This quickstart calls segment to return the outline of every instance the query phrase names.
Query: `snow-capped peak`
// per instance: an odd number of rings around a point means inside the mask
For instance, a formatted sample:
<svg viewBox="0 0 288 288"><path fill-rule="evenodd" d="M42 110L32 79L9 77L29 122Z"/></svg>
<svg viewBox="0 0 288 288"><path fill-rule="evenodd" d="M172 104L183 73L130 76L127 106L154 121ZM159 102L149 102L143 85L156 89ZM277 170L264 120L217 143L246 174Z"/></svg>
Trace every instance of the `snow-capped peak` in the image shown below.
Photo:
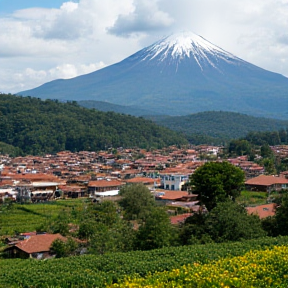
<svg viewBox="0 0 288 288"><path fill-rule="evenodd" d="M216 68L215 60L219 59L227 61L238 58L206 40L202 37L195 34L191 32L183 32L181 33L173 34L165 38L146 48L146 55L144 60L151 60L156 58L160 61L164 61L165 59L170 58L177 61L178 63L186 57L191 58L193 57L202 70L203 66L203 61Z"/></svg>

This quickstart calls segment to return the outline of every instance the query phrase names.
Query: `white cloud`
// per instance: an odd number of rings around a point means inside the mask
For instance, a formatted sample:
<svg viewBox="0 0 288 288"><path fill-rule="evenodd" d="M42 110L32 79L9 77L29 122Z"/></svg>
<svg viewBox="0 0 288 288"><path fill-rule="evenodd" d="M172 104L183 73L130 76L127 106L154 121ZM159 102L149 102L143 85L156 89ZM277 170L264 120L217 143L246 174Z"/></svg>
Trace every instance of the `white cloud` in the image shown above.
<svg viewBox="0 0 288 288"><path fill-rule="evenodd" d="M76 65L68 63L59 65L51 68L47 70L36 70L32 68L27 68L23 70L15 72L9 71L10 70L2 71L0 69L0 75L2 82L2 86L0 92L5 92L5 91L13 93L37 87L38 86L45 82L51 81L55 79L67 79L75 77L81 75L89 73L102 68L106 66L104 62L95 63L85 64ZM13 80L11 82L11 75Z"/></svg>
<svg viewBox="0 0 288 288"><path fill-rule="evenodd" d="M117 19L113 26L107 30L112 34L127 37L125 36L130 36L136 33L146 32L158 30L169 27L173 24L174 20L169 14L159 9L158 4L159 1L155 0L148 1L142 0L134 0L134 9L128 15L124 15L120 14Z"/></svg>
<svg viewBox="0 0 288 288"><path fill-rule="evenodd" d="M49 70L48 73L51 78L51 79L60 78L66 79L75 77L80 75L89 73L104 67L107 66L102 62L98 62L100 63L93 63L88 65L82 64L82 65L64 64L58 66Z"/></svg>
<svg viewBox="0 0 288 288"><path fill-rule="evenodd" d="M243 59L266 69L281 73L288 76L288 7L288 0L244 0L240 1L222 0L144 0L79 0L77 4L69 0L57 9L49 9L33 8L15 11L13 14L0 18L0 91L7 92L15 92L32 88L57 78L67 78L90 72L104 66L117 62L166 35L181 30L190 30Z"/></svg>

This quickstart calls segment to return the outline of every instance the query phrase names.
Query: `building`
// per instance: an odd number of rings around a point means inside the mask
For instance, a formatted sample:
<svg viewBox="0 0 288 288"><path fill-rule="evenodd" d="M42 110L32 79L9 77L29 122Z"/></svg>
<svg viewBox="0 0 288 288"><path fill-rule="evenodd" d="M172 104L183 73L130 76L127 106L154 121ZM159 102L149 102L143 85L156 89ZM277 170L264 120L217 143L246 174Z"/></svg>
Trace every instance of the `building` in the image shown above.
<svg viewBox="0 0 288 288"><path fill-rule="evenodd" d="M189 175L185 174L175 173L171 174L161 174L161 184L165 190L179 190L181 191L183 186L189 181Z"/></svg>
<svg viewBox="0 0 288 288"><path fill-rule="evenodd" d="M276 205L275 203L271 203L269 204L261 205L253 207L246 207L246 209L248 214L258 215L260 219L266 218L267 217L271 217L275 215L276 209Z"/></svg>
<svg viewBox="0 0 288 288"><path fill-rule="evenodd" d="M24 258L22 259L29 258L42 259L49 258L53 256L53 251L51 251L51 246L53 242L57 239L64 241L68 239L60 234L39 234L37 235L33 235L24 240L18 242L14 245L4 250L7 254L9 258Z"/></svg>
<svg viewBox="0 0 288 288"><path fill-rule="evenodd" d="M288 179L282 177L278 177L267 175L260 175L260 176L253 178L250 179L245 182L245 186L247 190L252 191L258 191L267 192L269 193L273 191L279 191L283 189L288 189Z"/></svg>
<svg viewBox="0 0 288 288"><path fill-rule="evenodd" d="M90 181L88 184L88 192L90 195L91 196L113 196L118 195L120 188L126 184L118 180L98 180L96 181Z"/></svg>

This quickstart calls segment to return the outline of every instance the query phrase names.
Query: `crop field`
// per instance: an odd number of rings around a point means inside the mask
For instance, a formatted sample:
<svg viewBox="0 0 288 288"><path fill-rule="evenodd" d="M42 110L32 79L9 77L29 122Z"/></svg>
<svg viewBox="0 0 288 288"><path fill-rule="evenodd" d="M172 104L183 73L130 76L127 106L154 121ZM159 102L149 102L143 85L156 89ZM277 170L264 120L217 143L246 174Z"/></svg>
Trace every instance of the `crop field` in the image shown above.
<svg viewBox="0 0 288 288"><path fill-rule="evenodd" d="M92 255L38 261L32 259L24 260L18 259L0 260L0 287L7 288L11 287L36 288L44 287L48 288L57 287L65 288L72 287L114 287L128 287L127 280L134 287L142 287L134 285L143 285L147 287L154 287L154 282L157 277L167 284L156 283L159 287L182 287L183 281L188 281L186 287L213 287L209 278L213 279L214 283L219 283L215 287L288 287L286 286L271 286L272 281L281 276L284 280L288 273L287 265L288 253L288 237L271 238L267 237L260 239L240 242L173 247L148 251L137 251L133 252L108 254L100 256ZM268 286L242 286L240 277L244 277L245 283L252 277L261 280L263 284L267 280ZM192 284L198 282L197 273L208 280L199 286ZM234 282L229 283L230 277ZM175 286L171 284L175 282Z"/></svg>
<svg viewBox="0 0 288 288"><path fill-rule="evenodd" d="M72 200L60 200L51 202L32 204L19 204L13 203L9 208L3 209L4 206L0 207L0 224L0 236L7 235L12 235L16 232L27 232L34 231L40 226L59 214L63 210L67 211L71 211L73 209L79 209L83 206L83 202L85 199L74 199Z"/></svg>
<svg viewBox="0 0 288 288"><path fill-rule="evenodd" d="M242 256L225 258L202 265L196 262L171 271L156 273L145 278L132 278L128 277L119 283L109 286L110 288L115 287L121 288L128 287L151 287L172 288L209 287L246 287L268 287L287 288L288 282L288 264L287 260L288 254L288 246L276 247L260 251L251 251Z"/></svg>

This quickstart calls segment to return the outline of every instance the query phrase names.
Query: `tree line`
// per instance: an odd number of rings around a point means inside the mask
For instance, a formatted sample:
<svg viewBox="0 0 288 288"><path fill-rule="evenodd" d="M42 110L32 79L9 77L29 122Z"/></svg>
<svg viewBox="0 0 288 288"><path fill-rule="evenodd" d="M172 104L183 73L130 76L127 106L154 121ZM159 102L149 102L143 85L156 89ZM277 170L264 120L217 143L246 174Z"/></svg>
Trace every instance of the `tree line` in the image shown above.
<svg viewBox="0 0 288 288"><path fill-rule="evenodd" d="M232 139L237 139L241 137L244 137L251 132L254 135L253 131L261 131L260 134L270 131L277 131L286 127L288 127L288 121L268 118L258 117L232 112L218 111L207 111L184 116L155 116L147 117L156 123L163 126L168 127L173 130L181 132L187 136L191 143L196 145L201 144L215 144L215 145L227 143ZM273 143L277 143L277 139L275 139Z"/></svg>
<svg viewBox="0 0 288 288"><path fill-rule="evenodd" d="M166 128L159 127L151 121L131 116L118 114L113 112L102 112L81 107L75 102L62 103L57 100L42 100L37 98L16 96L9 94L0 94L0 152L10 152L10 154L28 154L39 155L47 153L54 153L65 150L76 151L94 151L107 149L110 147L119 147L160 148L166 146L187 144L187 140L181 135Z"/></svg>

